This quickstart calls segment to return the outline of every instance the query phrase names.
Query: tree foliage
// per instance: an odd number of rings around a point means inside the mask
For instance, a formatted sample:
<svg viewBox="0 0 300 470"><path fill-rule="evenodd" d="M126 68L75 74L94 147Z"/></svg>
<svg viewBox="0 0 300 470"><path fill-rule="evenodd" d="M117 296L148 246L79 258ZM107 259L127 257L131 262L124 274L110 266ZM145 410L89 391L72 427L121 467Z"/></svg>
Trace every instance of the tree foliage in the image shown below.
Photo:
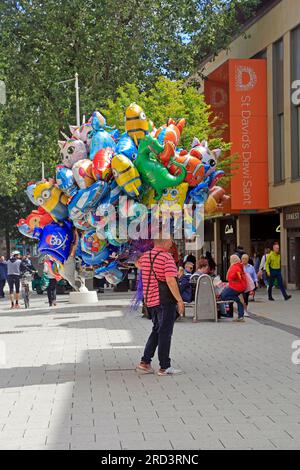
<svg viewBox="0 0 300 470"><path fill-rule="evenodd" d="M187 0L180 2L173 0L100 0L2 0L0 4L0 78L7 83L7 104L0 109L0 161L2 177L0 195L14 195L28 179L41 177L41 161L45 162L47 175L52 174L58 153L56 141L59 137L59 130L69 131L67 125L75 122L75 103L73 82L62 84L58 82L74 77L75 72L79 72L81 112L89 115L93 109L103 107L108 99L116 99L118 88L126 83L135 83L138 90L146 91L153 88L159 76L164 76L172 80L182 80L197 68L199 61L208 54L214 54L229 44L233 31L237 32L241 25L241 14L248 18L260 0ZM151 101L149 97L149 109L158 122L162 120L158 110L151 109ZM192 98L187 91L185 97L186 103ZM178 115L181 110L178 104Z"/></svg>

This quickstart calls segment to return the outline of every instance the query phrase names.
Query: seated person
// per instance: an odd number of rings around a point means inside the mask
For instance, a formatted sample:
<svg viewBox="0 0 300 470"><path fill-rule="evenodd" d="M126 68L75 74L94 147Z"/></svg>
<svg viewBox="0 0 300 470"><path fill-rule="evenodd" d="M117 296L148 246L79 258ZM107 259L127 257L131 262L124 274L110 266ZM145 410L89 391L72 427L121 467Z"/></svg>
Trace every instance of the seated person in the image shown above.
<svg viewBox="0 0 300 470"><path fill-rule="evenodd" d="M209 264L207 259L203 257L201 257L198 264L198 268L195 274L209 274L210 272Z"/></svg>
<svg viewBox="0 0 300 470"><path fill-rule="evenodd" d="M193 263L188 261L185 264L184 268L184 272L179 279L179 287L181 295L184 301L184 302L188 302L188 303L192 301L193 293L192 285L190 284L190 280L194 267Z"/></svg>

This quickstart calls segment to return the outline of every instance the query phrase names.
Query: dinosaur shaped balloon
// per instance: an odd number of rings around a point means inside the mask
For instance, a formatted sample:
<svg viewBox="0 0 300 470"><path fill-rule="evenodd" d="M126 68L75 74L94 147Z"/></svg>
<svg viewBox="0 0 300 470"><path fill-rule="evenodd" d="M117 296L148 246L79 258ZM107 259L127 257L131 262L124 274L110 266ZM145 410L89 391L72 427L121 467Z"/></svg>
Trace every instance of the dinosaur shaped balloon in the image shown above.
<svg viewBox="0 0 300 470"><path fill-rule="evenodd" d="M156 192L155 199L158 200L162 197L163 190L168 187L176 186L182 183L186 175L186 169L179 163L173 163L181 169L181 173L177 176L171 175L165 166L159 162L157 158L159 154L169 154L173 151L174 153L174 147L168 141L164 146L156 139L150 135L146 135L139 143L138 154L134 164L138 170L143 181L149 184ZM163 155L162 159L165 159Z"/></svg>

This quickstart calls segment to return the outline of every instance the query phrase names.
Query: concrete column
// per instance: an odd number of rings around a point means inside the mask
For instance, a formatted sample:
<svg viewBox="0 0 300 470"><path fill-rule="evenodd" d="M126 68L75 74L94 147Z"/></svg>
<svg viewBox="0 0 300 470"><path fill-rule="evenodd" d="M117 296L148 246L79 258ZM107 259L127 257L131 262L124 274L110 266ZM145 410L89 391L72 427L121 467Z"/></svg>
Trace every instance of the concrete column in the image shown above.
<svg viewBox="0 0 300 470"><path fill-rule="evenodd" d="M283 36L284 58L284 66L283 64L284 72L284 134L284 164L285 170L284 174L286 180L290 181L291 177L291 111L291 54L290 50L291 44L290 33L289 31Z"/></svg>
<svg viewBox="0 0 300 470"><path fill-rule="evenodd" d="M287 230L283 227L283 223L284 219L283 212L281 212L280 215L280 242L281 264L281 268L284 281L285 284L287 284L288 278L288 255L287 234Z"/></svg>
<svg viewBox="0 0 300 470"><path fill-rule="evenodd" d="M237 245L242 245L245 250L249 255L250 253L251 248L250 227L250 216L248 215L243 214L238 216L237 223Z"/></svg>

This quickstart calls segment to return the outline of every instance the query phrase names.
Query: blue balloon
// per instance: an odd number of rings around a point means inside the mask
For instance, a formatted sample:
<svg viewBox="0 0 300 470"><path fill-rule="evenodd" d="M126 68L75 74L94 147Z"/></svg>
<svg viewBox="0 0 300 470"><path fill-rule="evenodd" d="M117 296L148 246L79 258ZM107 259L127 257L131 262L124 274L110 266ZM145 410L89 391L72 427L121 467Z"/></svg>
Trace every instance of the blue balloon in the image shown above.
<svg viewBox="0 0 300 470"><path fill-rule="evenodd" d="M81 249L81 257L85 264L93 266L94 265L98 265L102 263L108 259L109 255L109 250L107 246L104 246L102 250L100 252L91 254L84 252Z"/></svg>
<svg viewBox="0 0 300 470"><path fill-rule="evenodd" d="M106 126L106 122L102 115L98 112L93 112L91 123L93 128L92 135L89 158L93 160L96 153L100 150L104 148L109 147L115 150L116 145L114 140L110 134L104 129Z"/></svg>
<svg viewBox="0 0 300 470"><path fill-rule="evenodd" d="M33 195L33 192L36 187L36 185L37 184L33 183L29 185L28 185L25 191L25 192L32 203L37 206L39 205L35 199Z"/></svg>
<svg viewBox="0 0 300 470"><path fill-rule="evenodd" d="M66 220L59 224L53 222L47 225L43 229L39 228L35 228L33 236L39 239L38 251L43 254L51 255L52 258L63 264L69 256L72 242L73 240L72 225L71 221Z"/></svg>
<svg viewBox="0 0 300 470"><path fill-rule="evenodd" d="M109 205L110 204L114 205L118 204L120 196L125 195L125 193L113 178L109 184L109 190L106 194L101 200L101 204L105 204Z"/></svg>
<svg viewBox="0 0 300 470"><path fill-rule="evenodd" d="M98 181L89 187L84 189L78 190L77 194L73 197L69 204L68 203L69 216L73 221L76 219L83 219L84 215L90 210L97 206L100 202L101 198L106 196L109 190L108 184L103 181Z"/></svg>
<svg viewBox="0 0 300 470"><path fill-rule="evenodd" d="M123 133L116 147L115 152L117 154L122 154L126 156L132 161L136 158L138 150L134 142L127 133Z"/></svg>
<svg viewBox="0 0 300 470"><path fill-rule="evenodd" d="M69 196L73 197L78 191L78 188L75 182L75 181L72 170L62 165L58 165L56 168L56 181L59 188L63 191Z"/></svg>
<svg viewBox="0 0 300 470"><path fill-rule="evenodd" d="M115 129L109 132L109 133L112 137L115 140L113 141L117 141L120 137L120 134L118 129Z"/></svg>
<svg viewBox="0 0 300 470"><path fill-rule="evenodd" d="M121 282L124 278L126 273L118 269L118 263L119 262L115 261L106 266L101 267L95 270L95 277L100 278L100 279L104 277L107 281L108 282L112 284L117 284Z"/></svg>

